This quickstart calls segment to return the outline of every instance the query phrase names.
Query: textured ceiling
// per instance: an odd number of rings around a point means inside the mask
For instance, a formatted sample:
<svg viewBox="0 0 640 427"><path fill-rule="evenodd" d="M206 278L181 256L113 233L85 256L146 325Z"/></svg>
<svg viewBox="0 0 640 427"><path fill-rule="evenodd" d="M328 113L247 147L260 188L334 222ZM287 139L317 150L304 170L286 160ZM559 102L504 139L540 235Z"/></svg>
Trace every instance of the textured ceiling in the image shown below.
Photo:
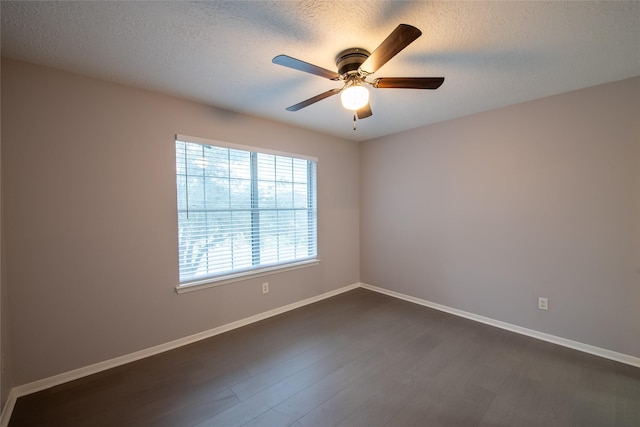
<svg viewBox="0 0 640 427"><path fill-rule="evenodd" d="M640 75L640 2L502 2L352 1L344 2L311 0L307 1L122 2L1 2L2 55L35 63L193 99L222 108L260 116L354 140L365 140L473 113L580 88ZM401 22L419 27L424 34L371 77L445 76L444 86L435 91L391 89L370 89L373 116L358 122L358 131L352 131L352 114L340 106L339 95L329 98L294 113L284 108L341 84L270 63L277 54L285 54L335 71L335 54L349 47L362 47L372 51Z"/></svg>

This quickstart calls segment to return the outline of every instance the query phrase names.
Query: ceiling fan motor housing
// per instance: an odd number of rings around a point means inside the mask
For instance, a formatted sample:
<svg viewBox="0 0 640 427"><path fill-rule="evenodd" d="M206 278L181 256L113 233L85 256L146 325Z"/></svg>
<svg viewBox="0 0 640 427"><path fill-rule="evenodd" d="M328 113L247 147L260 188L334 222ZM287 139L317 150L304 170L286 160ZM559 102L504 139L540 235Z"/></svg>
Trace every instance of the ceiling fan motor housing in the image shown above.
<svg viewBox="0 0 640 427"><path fill-rule="evenodd" d="M350 75L357 73L360 66L370 56L370 52L362 48L350 48L339 53L336 58L336 64L338 69L338 73L344 78Z"/></svg>

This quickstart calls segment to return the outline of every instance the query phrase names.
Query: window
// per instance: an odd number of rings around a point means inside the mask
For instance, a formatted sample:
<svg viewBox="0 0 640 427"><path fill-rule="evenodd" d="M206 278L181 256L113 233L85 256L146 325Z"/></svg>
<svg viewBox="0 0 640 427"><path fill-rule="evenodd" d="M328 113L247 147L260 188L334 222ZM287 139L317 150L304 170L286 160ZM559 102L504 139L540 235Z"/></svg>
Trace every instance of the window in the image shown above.
<svg viewBox="0 0 640 427"><path fill-rule="evenodd" d="M176 140L176 168L180 287L230 279L286 267L300 266L317 260L316 159L177 135Z"/></svg>

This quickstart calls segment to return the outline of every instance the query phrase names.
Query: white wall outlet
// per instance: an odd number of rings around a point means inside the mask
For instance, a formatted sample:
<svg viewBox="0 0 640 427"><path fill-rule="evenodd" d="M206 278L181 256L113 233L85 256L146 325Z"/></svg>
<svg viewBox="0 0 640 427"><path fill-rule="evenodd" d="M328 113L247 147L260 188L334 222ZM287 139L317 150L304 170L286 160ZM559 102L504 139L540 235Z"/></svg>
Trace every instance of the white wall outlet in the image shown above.
<svg viewBox="0 0 640 427"><path fill-rule="evenodd" d="M262 284L262 293L265 294L269 292L269 284L270 283L266 282Z"/></svg>
<svg viewBox="0 0 640 427"><path fill-rule="evenodd" d="M538 308L541 310L548 310L548 299L543 297L539 297L538 300Z"/></svg>

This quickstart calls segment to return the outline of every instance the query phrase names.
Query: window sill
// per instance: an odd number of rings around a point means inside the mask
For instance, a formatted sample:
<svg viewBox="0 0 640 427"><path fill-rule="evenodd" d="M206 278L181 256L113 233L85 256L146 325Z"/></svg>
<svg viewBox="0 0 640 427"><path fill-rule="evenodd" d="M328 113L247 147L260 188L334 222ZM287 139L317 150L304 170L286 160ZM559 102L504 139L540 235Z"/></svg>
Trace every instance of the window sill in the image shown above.
<svg viewBox="0 0 640 427"><path fill-rule="evenodd" d="M267 275L289 271L319 265L320 259L311 259L282 265L279 265L233 274L186 283L176 286L176 292L180 294L223 285L246 280Z"/></svg>

